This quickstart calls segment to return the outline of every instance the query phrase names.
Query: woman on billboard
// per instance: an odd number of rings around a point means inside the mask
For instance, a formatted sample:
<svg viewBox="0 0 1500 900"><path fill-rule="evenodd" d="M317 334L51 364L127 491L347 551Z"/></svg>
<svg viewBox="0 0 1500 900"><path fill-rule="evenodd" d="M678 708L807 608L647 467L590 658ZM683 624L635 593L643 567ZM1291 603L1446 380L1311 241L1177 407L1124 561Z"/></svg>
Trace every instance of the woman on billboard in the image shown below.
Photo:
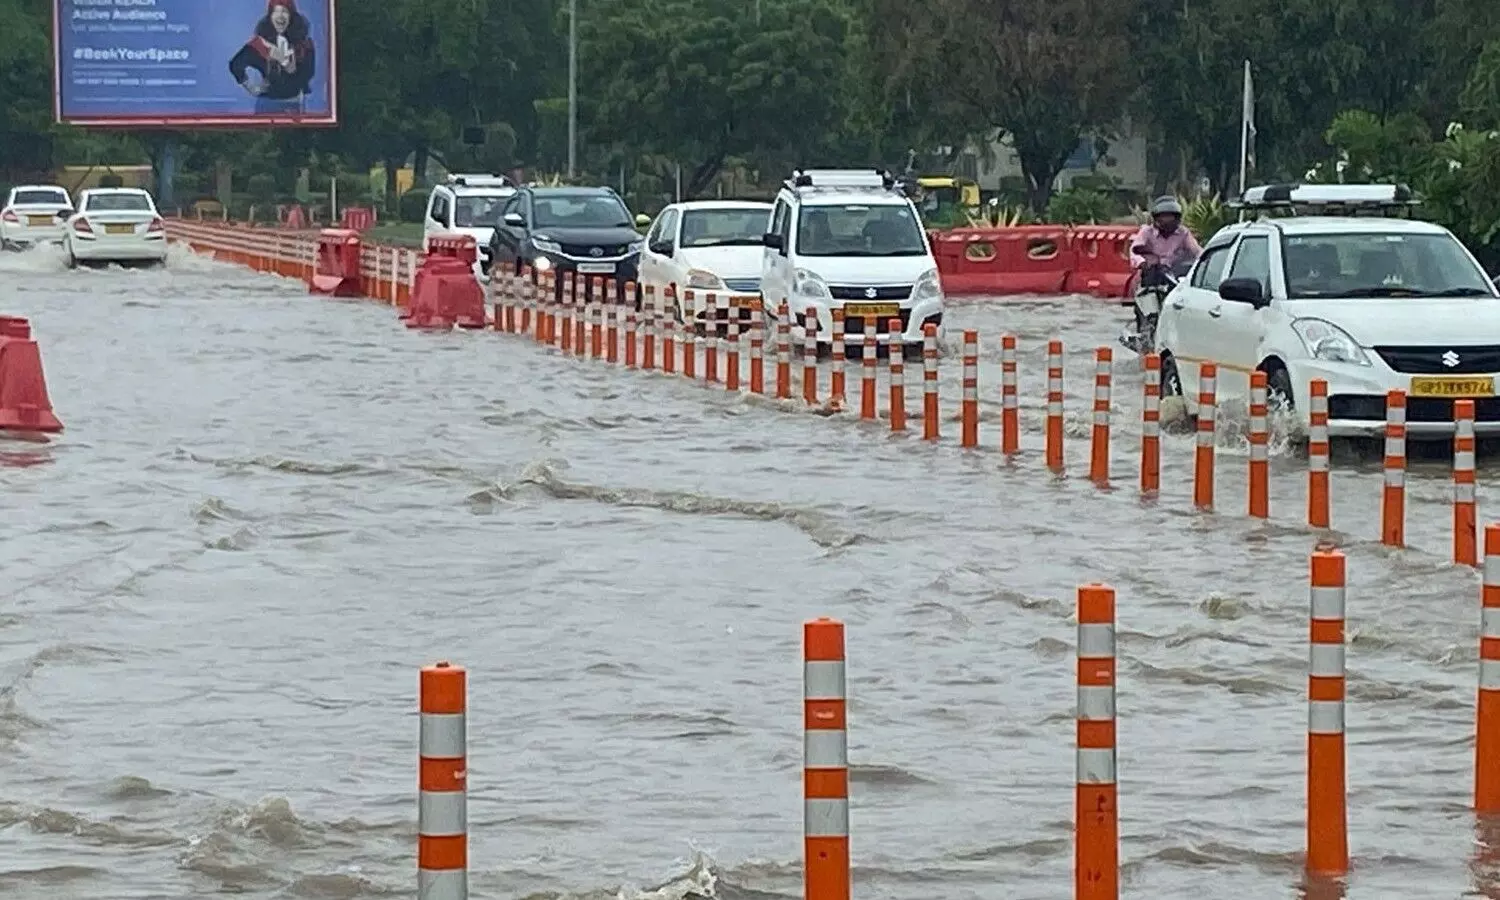
<svg viewBox="0 0 1500 900"><path fill-rule="evenodd" d="M256 114L300 114L303 110L303 98L310 93L315 70L315 51L308 18L297 11L295 0L269 0L266 14L256 25L254 35L229 61L229 70L237 82L256 99Z"/></svg>

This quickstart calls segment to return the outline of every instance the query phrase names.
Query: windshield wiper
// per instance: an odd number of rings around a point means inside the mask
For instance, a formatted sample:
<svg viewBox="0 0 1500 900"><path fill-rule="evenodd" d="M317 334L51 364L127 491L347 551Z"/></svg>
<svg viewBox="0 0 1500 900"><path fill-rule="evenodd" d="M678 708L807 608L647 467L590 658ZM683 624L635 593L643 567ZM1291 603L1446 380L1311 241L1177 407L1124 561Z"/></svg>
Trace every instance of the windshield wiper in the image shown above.
<svg viewBox="0 0 1500 900"><path fill-rule="evenodd" d="M1423 297L1461 297L1484 296L1493 296L1490 291L1477 287L1457 287L1440 290L1424 291L1418 291L1413 295Z"/></svg>
<svg viewBox="0 0 1500 900"><path fill-rule="evenodd" d="M689 249L693 248L723 246L758 246L762 244L762 238L750 238L729 238L699 241L684 246Z"/></svg>
<svg viewBox="0 0 1500 900"><path fill-rule="evenodd" d="M1482 296L1491 296L1488 291L1477 287L1461 287L1438 290L1424 290L1401 286L1373 286L1341 291L1320 292L1312 291L1299 292L1298 297L1315 298L1374 298L1397 297L1428 298Z"/></svg>

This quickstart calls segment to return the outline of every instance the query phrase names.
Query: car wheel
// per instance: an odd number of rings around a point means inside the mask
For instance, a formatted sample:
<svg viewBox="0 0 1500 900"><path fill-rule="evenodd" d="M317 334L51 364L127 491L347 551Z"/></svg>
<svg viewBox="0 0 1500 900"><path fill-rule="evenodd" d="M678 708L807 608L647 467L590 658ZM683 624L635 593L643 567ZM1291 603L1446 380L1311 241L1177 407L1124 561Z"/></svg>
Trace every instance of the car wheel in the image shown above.
<svg viewBox="0 0 1500 900"><path fill-rule="evenodd" d="M1269 371L1267 381L1268 405L1272 410L1279 410L1290 411L1295 409L1295 397L1289 373L1285 368L1277 367Z"/></svg>

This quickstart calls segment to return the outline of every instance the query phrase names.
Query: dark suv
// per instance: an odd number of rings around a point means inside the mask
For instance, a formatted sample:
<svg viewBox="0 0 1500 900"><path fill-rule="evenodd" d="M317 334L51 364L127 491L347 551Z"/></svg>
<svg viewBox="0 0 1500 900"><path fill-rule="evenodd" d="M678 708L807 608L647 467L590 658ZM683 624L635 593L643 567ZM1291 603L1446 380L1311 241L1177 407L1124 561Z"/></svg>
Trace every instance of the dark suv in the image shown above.
<svg viewBox="0 0 1500 900"><path fill-rule="evenodd" d="M583 280L595 277L620 283L636 281L643 239L636 226L650 223L647 216L633 216L617 193L608 187L553 187L529 186L520 188L505 204L490 244L492 264L512 269L521 261L540 271L573 272Z"/></svg>

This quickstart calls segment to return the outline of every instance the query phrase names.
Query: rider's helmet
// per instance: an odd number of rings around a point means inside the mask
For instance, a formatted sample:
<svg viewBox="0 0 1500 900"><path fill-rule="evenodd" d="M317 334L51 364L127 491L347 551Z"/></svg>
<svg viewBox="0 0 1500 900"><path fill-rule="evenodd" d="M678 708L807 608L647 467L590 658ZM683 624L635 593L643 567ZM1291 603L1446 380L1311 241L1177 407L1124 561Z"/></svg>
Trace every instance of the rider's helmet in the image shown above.
<svg viewBox="0 0 1500 900"><path fill-rule="evenodd" d="M1182 207L1175 197L1164 195L1153 201L1150 211L1154 223L1165 230L1172 230L1180 223L1182 215Z"/></svg>

